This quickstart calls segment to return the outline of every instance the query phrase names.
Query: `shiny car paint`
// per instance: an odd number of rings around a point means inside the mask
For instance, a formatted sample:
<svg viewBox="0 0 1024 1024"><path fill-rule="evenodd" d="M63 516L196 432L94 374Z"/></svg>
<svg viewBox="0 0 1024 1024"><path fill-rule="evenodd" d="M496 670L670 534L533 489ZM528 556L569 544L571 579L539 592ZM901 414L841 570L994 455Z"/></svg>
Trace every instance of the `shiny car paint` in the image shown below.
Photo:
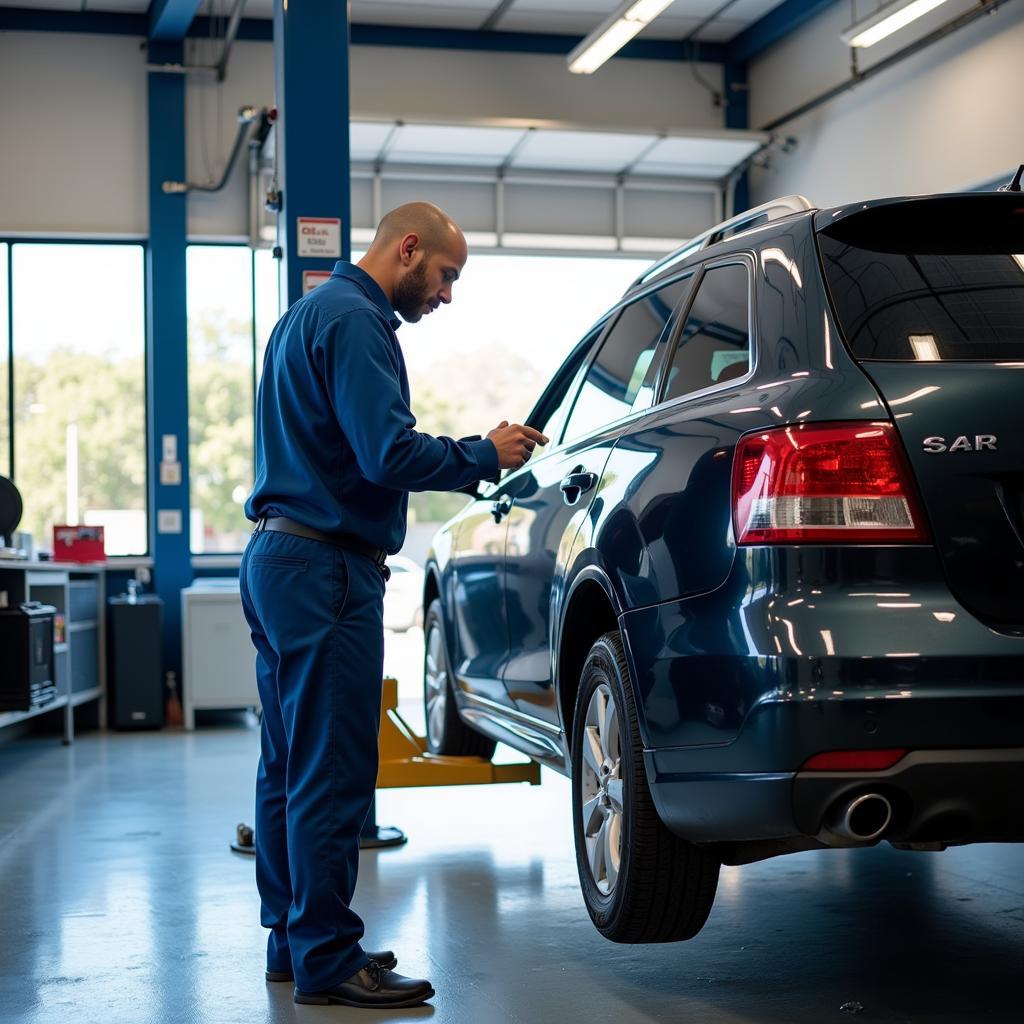
<svg viewBox="0 0 1024 1024"><path fill-rule="evenodd" d="M999 609L1021 601L1024 567L1018 523L1024 507L989 520L990 544L980 556L964 521L980 503L1021 500L1020 478L994 486L988 449L937 456L922 446L927 436L991 434L1024 455L1024 408L1017 399L1022 366L857 363L845 345L832 313L816 247L814 213L776 221L705 249L624 297L690 269L740 262L749 270L753 364L744 377L632 413L571 444L555 446L484 492L439 532L428 567L428 592L441 595L460 709L475 727L568 774L573 680L559 677L567 625L576 596L598 588L626 645L652 793L665 824L691 841L738 844L815 837L821 816L793 809L802 763L821 750L868 748L1005 750L1002 769L1024 782L1024 635ZM925 500L930 523L948 518L938 545L736 547L732 524L731 473L736 442L751 431L823 421L895 421ZM558 481L573 469L595 474L595 485L570 508L558 500ZM1012 826L994 838L1024 839L1023 804ZM504 498L508 507L495 524L491 504ZM668 331L659 343L659 363L674 339ZM872 775L846 779L850 787L872 783Z"/></svg>

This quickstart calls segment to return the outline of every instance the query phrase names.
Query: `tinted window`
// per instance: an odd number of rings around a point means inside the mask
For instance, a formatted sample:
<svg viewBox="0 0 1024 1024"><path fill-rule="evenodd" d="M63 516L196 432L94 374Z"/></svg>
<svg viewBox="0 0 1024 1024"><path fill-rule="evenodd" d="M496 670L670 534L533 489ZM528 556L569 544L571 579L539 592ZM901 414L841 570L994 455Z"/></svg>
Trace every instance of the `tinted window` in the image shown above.
<svg viewBox="0 0 1024 1024"><path fill-rule="evenodd" d="M668 400L743 376L750 368L749 307L749 274L744 264L729 264L708 269L701 281L680 335L668 375L664 399Z"/></svg>
<svg viewBox="0 0 1024 1024"><path fill-rule="evenodd" d="M566 438L578 437L629 413L646 383L649 389L657 368L654 364L658 342L672 313L689 288L689 279L675 282L637 300L625 307L602 343L600 351L588 370L571 413L565 433Z"/></svg>
<svg viewBox="0 0 1024 1024"><path fill-rule="evenodd" d="M824 269L835 312L848 344L857 358L895 360L999 360L1024 358L1024 202L1013 193L915 202L879 207L842 219L818 235Z"/></svg>

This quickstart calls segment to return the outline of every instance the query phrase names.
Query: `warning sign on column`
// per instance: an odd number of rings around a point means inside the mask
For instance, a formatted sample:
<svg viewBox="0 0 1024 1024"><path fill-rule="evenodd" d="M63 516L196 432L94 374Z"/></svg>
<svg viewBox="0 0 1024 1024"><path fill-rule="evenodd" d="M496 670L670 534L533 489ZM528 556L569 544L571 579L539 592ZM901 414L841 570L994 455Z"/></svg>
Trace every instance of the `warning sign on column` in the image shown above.
<svg viewBox="0 0 1024 1024"><path fill-rule="evenodd" d="M297 222L297 256L305 257L341 258L341 220L333 218L298 217Z"/></svg>

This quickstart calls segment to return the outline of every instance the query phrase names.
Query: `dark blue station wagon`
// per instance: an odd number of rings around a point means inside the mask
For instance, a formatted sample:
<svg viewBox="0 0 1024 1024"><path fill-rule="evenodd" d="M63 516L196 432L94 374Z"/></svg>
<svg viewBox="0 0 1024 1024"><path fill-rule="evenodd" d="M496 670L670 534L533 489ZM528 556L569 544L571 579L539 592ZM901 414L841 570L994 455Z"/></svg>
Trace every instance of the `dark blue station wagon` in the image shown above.
<svg viewBox="0 0 1024 1024"><path fill-rule="evenodd" d="M1024 196L1011 192L894 199L820 211L799 196L777 201L719 226L649 269L573 350L526 420L552 439L527 465L484 487L437 535L427 567L425 693L430 748L437 753L490 755L499 740L571 777L577 861L584 898L597 929L616 942L655 942L687 939L701 930L714 900L720 864L742 864L789 852L890 843L902 849L940 850L951 844L1024 840Z"/></svg>

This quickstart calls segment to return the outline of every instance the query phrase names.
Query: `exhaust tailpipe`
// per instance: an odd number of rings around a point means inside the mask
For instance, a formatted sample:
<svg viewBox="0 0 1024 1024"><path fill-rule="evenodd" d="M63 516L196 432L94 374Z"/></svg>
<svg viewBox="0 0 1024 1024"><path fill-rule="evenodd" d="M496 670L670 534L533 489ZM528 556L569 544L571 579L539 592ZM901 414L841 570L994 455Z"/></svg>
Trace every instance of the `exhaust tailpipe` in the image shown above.
<svg viewBox="0 0 1024 1024"><path fill-rule="evenodd" d="M890 801L880 793L866 793L851 799L838 801L827 820L828 831L846 841L867 842L880 838L888 828L892 819L892 807Z"/></svg>

